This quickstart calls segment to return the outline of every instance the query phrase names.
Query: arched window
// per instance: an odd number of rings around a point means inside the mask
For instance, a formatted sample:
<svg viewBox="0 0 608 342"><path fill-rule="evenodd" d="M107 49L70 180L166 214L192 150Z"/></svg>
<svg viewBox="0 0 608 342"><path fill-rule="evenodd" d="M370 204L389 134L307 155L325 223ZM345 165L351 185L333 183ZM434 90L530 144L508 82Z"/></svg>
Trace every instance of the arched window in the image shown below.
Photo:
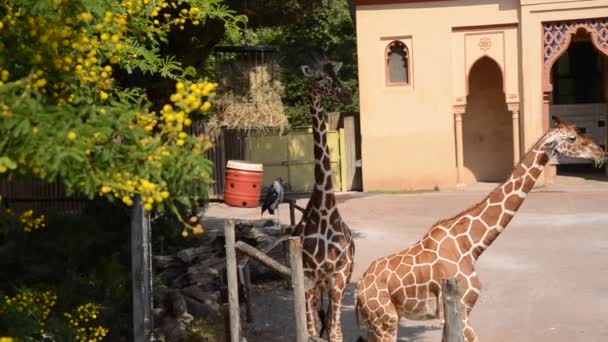
<svg viewBox="0 0 608 342"><path fill-rule="evenodd" d="M406 85L410 83L410 72L409 59L410 61L409 51L406 45L400 41L394 41L388 45L386 51L386 69L387 85L391 86L400 85Z"/></svg>

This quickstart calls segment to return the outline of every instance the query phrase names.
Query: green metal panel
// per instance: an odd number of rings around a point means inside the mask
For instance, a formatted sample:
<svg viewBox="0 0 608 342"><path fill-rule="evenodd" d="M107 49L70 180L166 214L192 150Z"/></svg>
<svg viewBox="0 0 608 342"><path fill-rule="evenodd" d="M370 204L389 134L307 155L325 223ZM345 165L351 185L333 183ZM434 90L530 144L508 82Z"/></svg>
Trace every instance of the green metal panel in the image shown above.
<svg viewBox="0 0 608 342"><path fill-rule="evenodd" d="M275 179L280 176L289 184L292 192L311 192L314 186L314 161L312 129L300 129L281 135L275 133L265 134L252 134L248 140L246 151L246 159L264 164L264 185L268 185ZM329 131L328 136L328 142L334 187L338 192L341 188L340 153L340 137L338 131Z"/></svg>
<svg viewBox="0 0 608 342"><path fill-rule="evenodd" d="M246 153L246 160L262 163L264 167L264 174L263 184L266 186L272 183L274 179L281 177L286 181L288 180L287 167L283 162L288 160L288 156L287 143L289 139L287 135L270 134L266 135L256 134L251 134L247 140Z"/></svg>

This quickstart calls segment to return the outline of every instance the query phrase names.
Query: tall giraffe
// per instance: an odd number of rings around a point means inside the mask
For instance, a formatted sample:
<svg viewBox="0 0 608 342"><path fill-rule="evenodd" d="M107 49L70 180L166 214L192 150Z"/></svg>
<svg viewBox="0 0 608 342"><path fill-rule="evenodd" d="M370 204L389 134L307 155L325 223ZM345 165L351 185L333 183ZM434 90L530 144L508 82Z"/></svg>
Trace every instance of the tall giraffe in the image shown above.
<svg viewBox="0 0 608 342"><path fill-rule="evenodd" d="M356 295L356 307L366 321L369 329L368 341L392 342L396 340L399 318L421 320L443 318L440 279L454 277L458 280L463 310L462 315L465 339L469 342L478 341L469 321L469 315L479 296L481 285L474 267L476 261L506 227L520 207L550 158L556 153L571 157L590 159L601 163L604 158L604 151L590 140L579 135L574 126L563 123L554 117L558 127L549 130L531 149L514 169L508 180L494 190L481 202L449 219L437 222L420 241L400 252L375 260L371 264L358 283Z"/></svg>
<svg viewBox="0 0 608 342"><path fill-rule="evenodd" d="M328 61L325 57L316 56L316 64L302 66L302 71L308 82L313 129L315 166L314 172L315 186L302 218L292 235L302 237L304 274L309 281L306 290L307 326L310 336L317 336L316 317L322 292L326 291L329 299L327 322L330 342L342 342L341 319L341 306L344 290L350 279L353 266L354 246L349 229L342 219L337 208L332 179L329 149L327 145L327 129L322 103L322 98L330 98L348 104L352 101L350 93L342 87L336 75L342 64Z"/></svg>

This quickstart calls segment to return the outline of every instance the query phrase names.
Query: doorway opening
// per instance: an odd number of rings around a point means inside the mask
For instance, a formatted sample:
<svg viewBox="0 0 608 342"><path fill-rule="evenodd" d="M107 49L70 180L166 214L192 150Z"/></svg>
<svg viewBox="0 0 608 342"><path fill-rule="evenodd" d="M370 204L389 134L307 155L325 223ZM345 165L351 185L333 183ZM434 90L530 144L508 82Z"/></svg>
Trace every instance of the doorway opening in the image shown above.
<svg viewBox="0 0 608 342"><path fill-rule="evenodd" d="M497 182L504 181L511 171L513 166L513 138L512 119L505 100L502 71L497 63L489 57L482 57L472 67L469 74L469 94L467 98L467 107L466 112L463 116L463 148L464 182L468 184L479 182Z"/></svg>
<svg viewBox="0 0 608 342"><path fill-rule="evenodd" d="M579 131L593 140L605 149L607 145L608 134L608 108L606 103L608 98L607 82L608 78L608 58L599 52L592 43L590 35L585 30L579 30L573 37L568 49L554 64L551 71L553 90L549 113L558 116L564 121L575 124ZM592 162L586 160L557 156L554 161L557 167L557 175L597 179L605 179L605 170L601 168L595 168ZM552 127L556 124L551 122Z"/></svg>

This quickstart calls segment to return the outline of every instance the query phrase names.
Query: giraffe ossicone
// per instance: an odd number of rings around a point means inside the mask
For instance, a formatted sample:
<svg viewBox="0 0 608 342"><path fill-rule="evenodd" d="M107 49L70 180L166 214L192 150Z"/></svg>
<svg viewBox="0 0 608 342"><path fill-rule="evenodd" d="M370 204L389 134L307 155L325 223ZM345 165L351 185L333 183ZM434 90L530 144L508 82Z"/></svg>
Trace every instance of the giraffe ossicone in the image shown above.
<svg viewBox="0 0 608 342"><path fill-rule="evenodd" d="M307 280L306 292L307 326L310 336L318 336L316 318L322 293L327 292L329 300L327 319L324 326L328 327L329 342L342 342L341 319L341 306L344 290L350 279L352 273L354 253L354 243L349 229L342 219L337 208L333 185L329 149L327 143L327 128L321 102L323 98L329 98L347 104L352 101L350 92L342 87L337 77L341 64L332 62L317 54L315 64L302 66L302 72L307 80L309 93L313 129L315 165L314 172L315 185L301 220L292 234L302 238L304 274Z"/></svg>
<svg viewBox="0 0 608 342"><path fill-rule="evenodd" d="M461 295L462 315L465 340L469 342L477 342L477 337L469 321L469 315L480 294L481 283L475 271L475 262L507 226L533 187L549 160L556 154L572 157L590 159L601 165L605 157L603 149L589 139L579 134L574 126L562 122L556 117L557 127L550 129L526 154L515 168L507 181L495 189L481 202L451 218L435 223L421 240L405 250L374 260L359 281L356 292L356 311L360 312L369 327L368 342L395 342L397 337L398 322L402 318L414 320L443 319L442 295L440 281L453 276L457 279Z"/></svg>

